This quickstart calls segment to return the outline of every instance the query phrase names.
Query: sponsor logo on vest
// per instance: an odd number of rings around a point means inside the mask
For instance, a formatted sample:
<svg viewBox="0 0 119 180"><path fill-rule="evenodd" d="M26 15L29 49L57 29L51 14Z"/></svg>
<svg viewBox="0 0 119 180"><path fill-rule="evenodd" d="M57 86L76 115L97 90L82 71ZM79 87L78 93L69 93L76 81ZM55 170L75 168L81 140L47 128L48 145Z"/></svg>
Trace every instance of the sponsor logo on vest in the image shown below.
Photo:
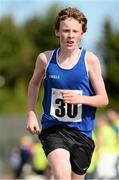
<svg viewBox="0 0 119 180"><path fill-rule="evenodd" d="M49 78L54 79L60 79L60 76L58 75L49 75Z"/></svg>

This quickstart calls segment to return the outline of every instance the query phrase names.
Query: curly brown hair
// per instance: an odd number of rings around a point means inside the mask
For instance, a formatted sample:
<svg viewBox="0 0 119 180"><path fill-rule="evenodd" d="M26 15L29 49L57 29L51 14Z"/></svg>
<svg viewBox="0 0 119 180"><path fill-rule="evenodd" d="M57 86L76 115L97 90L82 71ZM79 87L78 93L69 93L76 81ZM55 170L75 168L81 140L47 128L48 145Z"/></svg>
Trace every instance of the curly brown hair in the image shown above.
<svg viewBox="0 0 119 180"><path fill-rule="evenodd" d="M70 17L74 18L75 19L80 23L82 24L82 28L83 32L86 32L87 30L87 19L83 13L79 10L78 9L69 7L69 8L64 9L59 12L56 18L55 25L55 29L58 33L59 29L61 20L62 21Z"/></svg>

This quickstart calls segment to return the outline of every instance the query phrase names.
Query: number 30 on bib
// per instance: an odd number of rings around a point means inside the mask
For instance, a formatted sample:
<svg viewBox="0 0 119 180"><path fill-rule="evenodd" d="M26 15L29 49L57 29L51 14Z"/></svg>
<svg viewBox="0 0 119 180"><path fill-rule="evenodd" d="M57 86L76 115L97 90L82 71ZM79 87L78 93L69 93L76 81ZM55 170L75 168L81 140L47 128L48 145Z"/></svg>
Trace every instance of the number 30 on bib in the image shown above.
<svg viewBox="0 0 119 180"><path fill-rule="evenodd" d="M81 122L82 106L83 105L77 104L78 105L64 103L63 98L61 93L61 89L58 89L52 88L51 100L51 104L50 115L54 116L55 117L60 121L69 122ZM77 94L82 95L82 91L80 90L71 90L72 92Z"/></svg>

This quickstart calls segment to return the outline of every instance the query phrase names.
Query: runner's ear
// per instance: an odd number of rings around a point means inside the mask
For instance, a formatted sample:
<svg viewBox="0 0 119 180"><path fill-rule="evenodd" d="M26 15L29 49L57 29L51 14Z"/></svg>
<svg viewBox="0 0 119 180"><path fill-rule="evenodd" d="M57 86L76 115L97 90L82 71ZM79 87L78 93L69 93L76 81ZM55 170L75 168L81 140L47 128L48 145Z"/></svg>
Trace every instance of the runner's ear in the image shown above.
<svg viewBox="0 0 119 180"><path fill-rule="evenodd" d="M55 34L57 38L60 38L59 33L60 32L55 30Z"/></svg>

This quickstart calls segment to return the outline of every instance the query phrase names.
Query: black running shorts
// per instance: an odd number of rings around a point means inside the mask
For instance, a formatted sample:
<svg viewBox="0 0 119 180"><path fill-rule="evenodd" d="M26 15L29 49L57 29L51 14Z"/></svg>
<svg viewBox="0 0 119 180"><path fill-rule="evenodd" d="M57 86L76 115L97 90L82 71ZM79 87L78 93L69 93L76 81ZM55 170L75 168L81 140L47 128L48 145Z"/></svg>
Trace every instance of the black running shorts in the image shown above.
<svg viewBox="0 0 119 180"><path fill-rule="evenodd" d="M95 146L94 141L78 131L75 130L69 127L60 125L61 126L57 125L59 126L54 126L52 127L41 131L41 134L39 134L39 138L42 144L46 156L52 151L58 148L63 148L69 151L70 153L70 159L72 170L73 171L77 174L81 175L85 174L91 162L91 160L94 149Z"/></svg>

